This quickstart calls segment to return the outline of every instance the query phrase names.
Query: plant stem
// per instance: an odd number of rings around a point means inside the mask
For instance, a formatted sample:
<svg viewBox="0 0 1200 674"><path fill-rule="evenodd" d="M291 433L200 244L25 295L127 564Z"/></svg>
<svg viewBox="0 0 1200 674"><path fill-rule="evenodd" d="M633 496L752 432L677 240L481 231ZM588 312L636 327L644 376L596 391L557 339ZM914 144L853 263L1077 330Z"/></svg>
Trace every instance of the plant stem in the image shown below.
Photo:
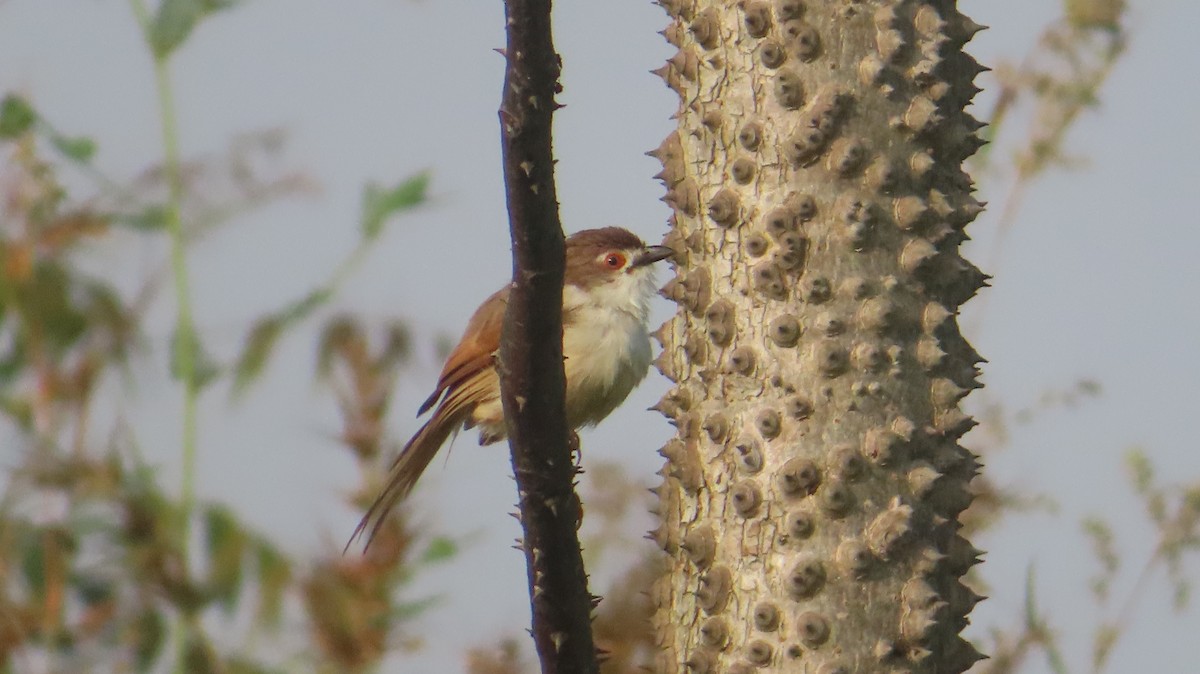
<svg viewBox="0 0 1200 674"><path fill-rule="evenodd" d="M172 358L175 372L182 383L184 393L182 427L181 487L178 517L178 546L185 577L189 577L191 522L194 508L197 434L197 400L199 390L196 367L196 338L192 315L186 259L186 244L181 215L183 193L176 113L169 69L169 55L155 53L150 40L151 17L143 0L129 0L153 59L164 154L164 171L168 188L168 198L165 208L166 224L171 243L171 259L177 307L177 315ZM181 617L174 635L177 656L176 671L184 672L185 649L193 618L186 614Z"/></svg>
<svg viewBox="0 0 1200 674"><path fill-rule="evenodd" d="M171 241L171 260L177 305L176 340L176 364L184 389L182 441L181 513L182 553L186 560L189 541L191 512L195 501L194 486L197 426L196 421L196 404L199 386L196 375L195 332L191 309L184 236L180 211L183 189L181 180L176 120L167 62L156 59L155 70L162 123L165 161L164 166L169 192L166 214L167 226Z"/></svg>

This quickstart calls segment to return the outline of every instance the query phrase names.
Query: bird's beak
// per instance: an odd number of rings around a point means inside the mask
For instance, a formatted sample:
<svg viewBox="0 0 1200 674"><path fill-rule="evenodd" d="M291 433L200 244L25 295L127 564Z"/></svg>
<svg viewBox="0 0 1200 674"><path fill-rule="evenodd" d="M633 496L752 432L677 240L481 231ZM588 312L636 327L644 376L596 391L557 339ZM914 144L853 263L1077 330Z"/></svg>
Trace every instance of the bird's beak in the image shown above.
<svg viewBox="0 0 1200 674"><path fill-rule="evenodd" d="M632 268L637 268L649 265L661 260L669 258L675 255L675 250L666 246L649 246L641 253L634 258L630 266Z"/></svg>

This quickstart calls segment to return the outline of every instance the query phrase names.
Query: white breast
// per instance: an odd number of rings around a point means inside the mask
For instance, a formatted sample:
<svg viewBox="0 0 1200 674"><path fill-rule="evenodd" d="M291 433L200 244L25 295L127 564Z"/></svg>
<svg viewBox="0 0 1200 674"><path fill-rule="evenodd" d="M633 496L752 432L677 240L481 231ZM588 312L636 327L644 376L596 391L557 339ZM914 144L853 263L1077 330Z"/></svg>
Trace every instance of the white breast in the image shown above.
<svg viewBox="0 0 1200 674"><path fill-rule="evenodd" d="M615 282L594 288L586 294L575 286L564 287L564 309L572 314L572 319L564 331L565 372L567 383L567 422L573 428L594 425L611 413L646 375L652 359L650 340L646 328L649 296L654 292L653 278L648 270L636 270Z"/></svg>

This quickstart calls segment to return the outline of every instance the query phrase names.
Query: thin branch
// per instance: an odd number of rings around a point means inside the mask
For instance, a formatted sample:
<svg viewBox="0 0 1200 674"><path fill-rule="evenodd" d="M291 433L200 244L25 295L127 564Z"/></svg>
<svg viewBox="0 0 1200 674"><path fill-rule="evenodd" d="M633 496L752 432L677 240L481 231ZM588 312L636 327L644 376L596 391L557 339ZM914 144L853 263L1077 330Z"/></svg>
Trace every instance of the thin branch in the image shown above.
<svg viewBox="0 0 1200 674"><path fill-rule="evenodd" d="M561 64L551 41L550 0L506 0L507 64L500 116L505 179L514 259L512 283L499 356L503 401L518 489L533 618L532 631L544 674L595 674L599 671L591 631L592 598L588 590L576 528L580 511L573 484L576 472L568 445L562 343L562 299L564 268L564 244L554 184L551 126Z"/></svg>
<svg viewBox="0 0 1200 674"><path fill-rule="evenodd" d="M169 197L166 204L166 222L171 244L170 258L175 290L177 313L172 354L173 369L183 386L181 482L178 521L178 540L180 557L186 569L188 564L195 504L195 478L197 458L197 404L200 388L197 355L197 339L192 315L184 231L181 213L184 194L182 178L176 113L169 68L169 54L156 52L151 41L151 14L143 0L129 0L153 60L164 153L164 167ZM180 619L174 632L176 655L175 671L184 672L187 645L194 631L195 616L184 613Z"/></svg>

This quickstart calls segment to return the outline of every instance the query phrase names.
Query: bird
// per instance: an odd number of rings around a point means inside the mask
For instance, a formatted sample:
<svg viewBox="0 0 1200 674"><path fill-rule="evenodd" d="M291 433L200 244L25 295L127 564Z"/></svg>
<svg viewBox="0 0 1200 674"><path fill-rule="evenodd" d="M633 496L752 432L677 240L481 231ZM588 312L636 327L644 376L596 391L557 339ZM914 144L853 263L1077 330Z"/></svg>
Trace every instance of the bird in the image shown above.
<svg viewBox="0 0 1200 674"><path fill-rule="evenodd" d="M562 316L566 421L572 431L599 423L619 406L647 374L652 357L648 326L649 302L657 292L653 264L676 255L671 247L647 244L629 230L617 226L579 231L566 239ZM358 524L347 546L365 533L368 547L392 509L406 498L441 447L460 430L479 428L479 445L489 445L507 438L496 360L509 293L508 285L489 296L471 316L460 340L447 357L436 386L418 410L418 417L433 409L433 414L407 442L390 465L384 486Z"/></svg>

